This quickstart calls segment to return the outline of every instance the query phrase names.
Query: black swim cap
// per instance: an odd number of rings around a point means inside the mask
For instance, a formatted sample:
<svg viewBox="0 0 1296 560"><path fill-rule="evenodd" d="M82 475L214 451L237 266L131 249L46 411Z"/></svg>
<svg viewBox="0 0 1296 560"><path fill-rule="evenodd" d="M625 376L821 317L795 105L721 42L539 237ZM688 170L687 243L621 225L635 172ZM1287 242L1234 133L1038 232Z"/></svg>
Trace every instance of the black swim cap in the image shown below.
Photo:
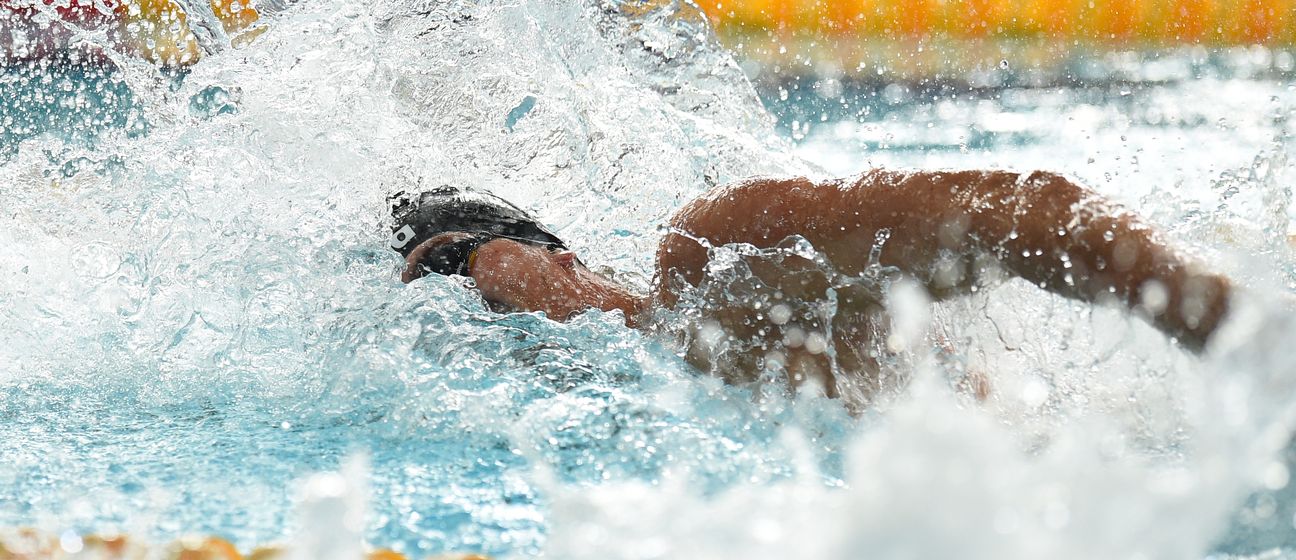
<svg viewBox="0 0 1296 560"><path fill-rule="evenodd" d="M524 211L501 198L485 192L448 186L415 194L399 192L389 197L393 219L391 247L405 257L418 245L440 233L461 232L507 238L560 249L567 249L564 242Z"/></svg>

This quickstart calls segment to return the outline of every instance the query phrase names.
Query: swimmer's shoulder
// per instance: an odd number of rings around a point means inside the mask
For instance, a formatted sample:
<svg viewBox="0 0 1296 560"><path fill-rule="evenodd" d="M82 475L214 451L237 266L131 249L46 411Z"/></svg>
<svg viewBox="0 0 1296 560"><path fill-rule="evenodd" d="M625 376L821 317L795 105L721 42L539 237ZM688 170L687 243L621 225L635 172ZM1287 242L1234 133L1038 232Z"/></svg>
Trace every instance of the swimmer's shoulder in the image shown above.
<svg viewBox="0 0 1296 560"><path fill-rule="evenodd" d="M693 214L702 209L717 209L723 207L744 207L753 204L766 204L800 194L808 194L829 184L836 180L827 181L814 179L805 176L785 175L757 175L718 185L710 189L688 203L677 212L676 216Z"/></svg>
<svg viewBox="0 0 1296 560"><path fill-rule="evenodd" d="M900 183L914 174L914 170L881 168L872 168L853 175L842 177L813 177L802 175L756 175L716 186L695 199L690 205L698 204L702 205L728 202L732 203L757 200L776 201L805 198L820 198L831 195L835 191L841 191L867 187L871 185Z"/></svg>

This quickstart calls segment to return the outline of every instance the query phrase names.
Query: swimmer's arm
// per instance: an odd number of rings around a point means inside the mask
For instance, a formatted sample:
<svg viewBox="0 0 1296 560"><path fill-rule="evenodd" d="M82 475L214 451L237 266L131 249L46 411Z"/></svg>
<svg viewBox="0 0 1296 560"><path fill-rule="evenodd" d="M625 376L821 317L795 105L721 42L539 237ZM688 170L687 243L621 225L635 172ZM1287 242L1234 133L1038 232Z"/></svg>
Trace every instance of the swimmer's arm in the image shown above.
<svg viewBox="0 0 1296 560"><path fill-rule="evenodd" d="M1152 323L1193 350L1200 350L1227 313L1230 284L1225 277L1207 272L1171 248L1156 231L1139 221L1137 217L1062 176L1049 173L959 172L951 173L872 174L864 176L851 190L850 206L869 209L873 219L864 229L889 229L891 235L881 251L881 264L896 266L922 279L937 296L970 284L980 272L969 257L974 254L990 254L1011 273L1058 294L1087 301L1114 299L1130 309L1140 308L1153 314ZM837 229L854 224L844 213L838 212ZM832 248L839 253L846 249L839 244ZM951 266L950 256L962 258Z"/></svg>
<svg viewBox="0 0 1296 560"><path fill-rule="evenodd" d="M1230 286L1227 278L1207 272L1174 250L1150 227L1095 193L1059 175L1048 173L1021 174L1001 171L909 172L874 171L853 179L816 182L803 178L754 179L719 188L685 206L671 221L671 229L658 249L657 301L673 306L672 278L677 275L695 286L701 280L708 256L704 244L750 243L768 248L792 235L803 235L843 273L862 273L877 251L878 264L898 268L920 280L935 298L966 292L983 271L973 257L992 255L1008 272L1061 295L1087 301L1114 299L1131 310L1141 305L1151 311L1153 325L1199 351L1227 313Z"/></svg>

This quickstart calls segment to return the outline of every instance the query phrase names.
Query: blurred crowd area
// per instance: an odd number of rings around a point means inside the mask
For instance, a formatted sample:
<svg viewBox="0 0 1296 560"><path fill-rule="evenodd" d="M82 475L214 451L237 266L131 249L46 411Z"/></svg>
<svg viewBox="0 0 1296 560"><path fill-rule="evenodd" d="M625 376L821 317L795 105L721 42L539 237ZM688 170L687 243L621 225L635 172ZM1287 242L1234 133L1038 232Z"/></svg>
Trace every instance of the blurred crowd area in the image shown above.
<svg viewBox="0 0 1296 560"><path fill-rule="evenodd" d="M1196 51L1199 56L1243 52L1242 56L1267 58L1279 71L1291 71L1291 56L1276 56L1296 45L1296 0L696 0L725 43L739 54L752 78L819 76L920 81L932 78L976 79L977 74L1005 69L1040 70L1042 75L1054 76L1067 73L1077 57L1099 58L1109 53L1147 53Z"/></svg>
<svg viewBox="0 0 1296 560"><path fill-rule="evenodd" d="M197 5L194 0L183 0L179 3L169 0L0 0L0 64L9 65L35 60L54 60L91 63L108 61L120 56L127 56L170 67L184 66L197 61L203 51L203 45L237 45L250 40L265 29L254 26L260 16L248 0L195 0L210 6Z"/></svg>
<svg viewBox="0 0 1296 560"><path fill-rule="evenodd" d="M1107 45L1140 46L1193 43L1208 45L1292 44L1296 39L1296 0L696 0L724 36L735 38L770 34L783 35L806 34L831 39L895 38L937 35L963 38L1010 37L1043 37L1057 41Z"/></svg>
<svg viewBox="0 0 1296 560"><path fill-rule="evenodd" d="M1203 56L1240 51L1284 73L1292 70L1288 50L1296 46L1296 0L607 0L617 4L648 8L672 6L710 20L723 43L735 52L747 72L759 85L813 77L865 81L979 81L1007 70L1039 76L1073 75L1077 56L1096 61L1109 53L1149 53L1193 50ZM205 53L248 42L265 29L257 9L283 9L286 0L0 0L0 65L36 60L104 61L124 56L168 67L184 67Z"/></svg>

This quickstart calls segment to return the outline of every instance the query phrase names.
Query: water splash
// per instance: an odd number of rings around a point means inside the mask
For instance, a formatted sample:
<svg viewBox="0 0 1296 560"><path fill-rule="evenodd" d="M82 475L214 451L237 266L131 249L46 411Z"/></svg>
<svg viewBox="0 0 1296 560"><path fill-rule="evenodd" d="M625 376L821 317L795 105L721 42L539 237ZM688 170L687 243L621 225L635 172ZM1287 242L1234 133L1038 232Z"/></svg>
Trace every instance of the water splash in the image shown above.
<svg viewBox="0 0 1296 560"><path fill-rule="evenodd" d="M47 524L55 534L126 529L147 534L219 533L248 545L289 535L292 480L335 468L356 447L372 457L370 541L415 554L468 549L503 555L645 557L691 549L719 557L902 555L980 557L1202 557L1240 497L1272 470L1275 434L1285 434L1286 370L1281 315L1245 321L1228 352L1206 363L1184 357L1153 331L1110 310L1089 311L1014 283L933 309L933 320L904 326L894 346L875 336L897 379L884 408L850 419L840 401L789 394L782 383L730 387L686 367L669 339L625 330L618 315L590 313L562 325L531 314L491 315L473 291L444 277L399 285L396 258L383 247L386 190L446 182L484 187L534 210L593 262L647 275L658 224L684 201L714 184L757 173L813 173L773 131L749 84L687 3L381 2L369 5L326 1L289 7L257 42L208 56L181 82L129 77L120 82L143 101L128 135L115 120L83 142L32 134L0 166L0 184L10 185L0 240L0 450L0 525ZM994 396L983 406L952 388L946 364L934 366L914 337L946 330L961 366L993 372ZM1001 156L1054 164L1071 154L1066 134ZM1008 135L1017 94L967 113ZM748 276L745 247L719 247L715 274L738 281ZM1073 115L1083 124L1117 122L1121 107L1100 102ZM816 316L825 310L809 304L779 313ZM916 149L896 154L925 164L931 152ZM1186 231L1218 242L1198 221ZM1129 170L1104 163L1093 174ZM812 254L794 243L781 252Z"/></svg>
<svg viewBox="0 0 1296 560"><path fill-rule="evenodd" d="M363 455L351 456L340 473L329 472L312 475L302 485L299 507L300 531L294 538L289 558L296 560L353 560L364 557L363 537L367 515L366 502L370 493L365 479L368 475L368 461Z"/></svg>
<svg viewBox="0 0 1296 560"><path fill-rule="evenodd" d="M216 13L210 1L174 0L187 17L186 22L201 50L204 55L214 55L231 46L231 38L225 31L224 24Z"/></svg>

